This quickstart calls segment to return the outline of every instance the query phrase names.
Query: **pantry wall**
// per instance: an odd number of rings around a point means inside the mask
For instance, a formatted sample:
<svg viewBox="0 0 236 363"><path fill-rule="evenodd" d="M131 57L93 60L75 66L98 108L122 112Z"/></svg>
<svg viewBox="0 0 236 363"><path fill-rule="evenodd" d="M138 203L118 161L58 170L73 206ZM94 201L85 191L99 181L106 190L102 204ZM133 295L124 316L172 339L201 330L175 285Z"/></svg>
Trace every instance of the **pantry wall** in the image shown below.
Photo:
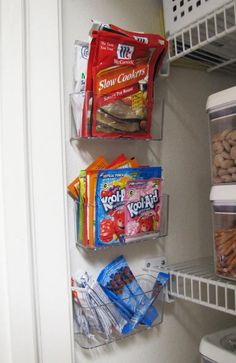
<svg viewBox="0 0 236 363"><path fill-rule="evenodd" d="M207 116L205 110L207 97L213 93L235 85L236 78L219 72L208 74L204 71L172 67L169 78L157 78L155 88L155 100L165 100L163 141L110 141L106 140L82 141L72 147L70 141L69 95L72 91L73 45L75 39L86 40L93 19L115 24L127 29L155 33L160 32L159 17L161 1L153 0L95 0L91 1L73 0L64 0L62 8L63 32L63 58L66 141L66 162L67 184L77 176L80 170L90 163L97 155L104 155L109 161L122 151L131 157L136 156L138 161L152 165L162 165L164 172L164 189L170 196L169 229L168 236L159 240L146 242L94 252L78 250L75 243L73 212L74 207L72 201L68 199L69 246L71 274L79 270L90 272L96 277L100 270L115 257L124 254L134 272L140 273L146 257L165 256L169 262L176 262L212 255L212 235L209 197L210 187L210 167ZM191 362L196 363L200 361L198 350L201 337L210 332L236 324L236 319L228 315L186 302L177 300L172 304L166 304L163 324L158 327L105 347L89 351L83 350L75 343L75 352L76 362L83 363L92 362L95 358L97 363L125 361L132 363L142 360L146 362L178 363ZM156 110L152 117L157 117L161 114Z"/></svg>

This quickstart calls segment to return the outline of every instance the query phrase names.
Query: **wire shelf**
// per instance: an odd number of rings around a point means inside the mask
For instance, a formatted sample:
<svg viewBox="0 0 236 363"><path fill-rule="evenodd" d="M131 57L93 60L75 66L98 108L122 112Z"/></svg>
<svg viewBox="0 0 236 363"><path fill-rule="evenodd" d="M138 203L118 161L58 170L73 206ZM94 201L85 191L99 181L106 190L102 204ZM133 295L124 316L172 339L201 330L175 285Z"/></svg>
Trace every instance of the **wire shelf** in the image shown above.
<svg viewBox="0 0 236 363"><path fill-rule="evenodd" d="M155 266L151 267L150 271L158 271L163 270L170 273L169 289L168 292L171 297L175 297L190 301L201 305L234 315L236 315L236 282L223 279L215 275L214 270L213 258L208 258L198 259L176 264L168 264L164 266Z"/></svg>
<svg viewBox="0 0 236 363"><path fill-rule="evenodd" d="M235 0L232 0L231 2L213 11L202 18L172 35L168 38L170 46L169 47L169 61L172 62L184 57L199 64L207 67L207 71L211 72L215 70L222 70L228 73L236 73L236 4Z"/></svg>

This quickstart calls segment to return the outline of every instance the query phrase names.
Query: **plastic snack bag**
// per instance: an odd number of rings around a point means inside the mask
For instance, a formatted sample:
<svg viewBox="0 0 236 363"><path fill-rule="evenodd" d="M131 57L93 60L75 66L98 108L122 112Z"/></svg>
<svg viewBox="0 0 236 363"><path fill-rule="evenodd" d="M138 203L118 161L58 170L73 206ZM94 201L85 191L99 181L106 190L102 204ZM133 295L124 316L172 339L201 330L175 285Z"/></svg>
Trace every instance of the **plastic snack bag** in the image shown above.
<svg viewBox="0 0 236 363"><path fill-rule="evenodd" d="M85 100L85 94L86 96L85 89L86 83L87 69L89 50L89 43L77 40L74 45L75 52L74 61L74 67L73 71L74 77L74 93L72 93L70 99L71 103L71 107L76 129L77 136L82 136L82 123L83 111Z"/></svg>
<svg viewBox="0 0 236 363"><path fill-rule="evenodd" d="M162 179L158 178L153 178L146 181L132 181L127 183L125 194L125 233L127 240L131 237L143 236L144 235L151 234L155 236L160 230L160 217L161 199L160 201L161 187Z"/></svg>
<svg viewBox="0 0 236 363"><path fill-rule="evenodd" d="M90 307L83 310L86 317L90 327L94 327L97 332L101 332L108 337L112 335L112 325L120 333L122 332L123 328L127 323L127 322L120 314L114 306L114 305L105 293L97 281L95 281L86 273L77 273L73 280L73 285L76 286L76 291L78 299L82 306Z"/></svg>
<svg viewBox="0 0 236 363"><path fill-rule="evenodd" d="M99 246L110 244L117 244L125 242L125 189L128 182L134 180L143 180L155 177L160 178L162 173L161 167L148 167L146 168L129 168L113 170L103 170L98 172L96 195L96 226L95 235L96 245Z"/></svg>
<svg viewBox="0 0 236 363"><path fill-rule="evenodd" d="M122 333L127 334L140 322L150 327L158 315L157 311L151 304L152 302L145 294L138 283L128 265L127 262L123 256L119 256L104 268L98 276L97 280L111 300L115 302L121 313L128 322L124 327Z"/></svg>

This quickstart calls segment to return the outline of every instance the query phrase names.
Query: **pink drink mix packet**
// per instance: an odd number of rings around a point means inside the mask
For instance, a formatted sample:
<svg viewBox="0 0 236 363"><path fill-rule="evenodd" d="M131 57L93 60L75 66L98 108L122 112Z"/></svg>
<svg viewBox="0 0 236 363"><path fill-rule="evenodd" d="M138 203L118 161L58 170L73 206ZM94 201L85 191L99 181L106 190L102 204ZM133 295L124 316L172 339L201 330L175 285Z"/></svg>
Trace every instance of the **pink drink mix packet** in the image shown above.
<svg viewBox="0 0 236 363"><path fill-rule="evenodd" d="M131 238L148 234L153 234L160 232L160 221L161 201L160 196L162 180L161 178L153 178L145 181L141 181L137 180L128 182L126 186L125 195L125 234L127 238Z"/></svg>

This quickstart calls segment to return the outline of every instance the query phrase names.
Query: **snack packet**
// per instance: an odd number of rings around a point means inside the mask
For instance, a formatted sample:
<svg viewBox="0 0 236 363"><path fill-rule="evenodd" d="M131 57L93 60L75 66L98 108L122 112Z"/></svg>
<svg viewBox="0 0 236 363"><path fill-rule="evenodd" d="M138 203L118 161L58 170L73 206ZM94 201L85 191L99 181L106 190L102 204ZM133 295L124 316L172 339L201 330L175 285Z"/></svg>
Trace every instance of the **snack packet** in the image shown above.
<svg viewBox="0 0 236 363"><path fill-rule="evenodd" d="M78 177L72 181L67 187L67 191L70 196L75 200L79 199L78 198L79 192L79 177Z"/></svg>
<svg viewBox="0 0 236 363"><path fill-rule="evenodd" d="M109 169L115 167L122 162L127 160L127 156L126 158L125 154L121 153L123 154L118 155L108 166Z"/></svg>
<svg viewBox="0 0 236 363"><path fill-rule="evenodd" d="M162 44L168 42L160 35L141 32L129 31L121 28L113 24L104 23L94 20L91 28L89 34L92 35L93 31L103 30L105 31L123 35L129 37L131 37L140 42L146 44L153 46L157 45L158 43Z"/></svg>
<svg viewBox="0 0 236 363"><path fill-rule="evenodd" d="M79 185L80 187L78 199L78 204L80 204L76 207L79 208L78 215L79 219L78 228L77 227L78 233L78 241L83 244L86 245L88 244L87 238L86 221L87 210L86 205L86 173L85 169L80 171L79 180Z"/></svg>
<svg viewBox="0 0 236 363"><path fill-rule="evenodd" d="M134 158L128 159L127 159L121 162L116 164L109 168L112 169L118 169L133 168L137 168L138 166L138 164L136 158L132 157Z"/></svg>
<svg viewBox="0 0 236 363"><path fill-rule="evenodd" d="M92 135L91 129L92 125L92 115L93 95L92 90L93 84L92 67L95 54L96 42L96 38L94 34L94 39L92 39L90 43L89 56L87 68L86 84L85 89L85 94L83 110L82 121L82 135L83 137L87 137Z"/></svg>
<svg viewBox="0 0 236 363"><path fill-rule="evenodd" d="M85 93L86 79L88 59L89 49L89 43L76 40L74 46L75 51L74 60L74 66L73 70L74 78L74 93L72 93L70 97L71 107L72 112L75 124L77 136L82 136L82 122L83 110L85 99Z"/></svg>
<svg viewBox="0 0 236 363"><path fill-rule="evenodd" d="M92 131L93 136L128 137L132 137L151 138L150 129L152 105L153 77L158 64L162 61L162 56L166 51L167 44L163 39L156 44L152 43L144 44L129 36L105 31L99 31L92 34L93 38L91 43L94 47L92 52L90 52L89 59L88 73L92 71L94 82L89 74L87 80L91 79L86 84L86 89L89 93L93 88L93 114L92 118L93 122Z"/></svg>
<svg viewBox="0 0 236 363"><path fill-rule="evenodd" d="M120 312L128 322L124 327L122 331L123 334L127 334L140 322L150 327L158 315L158 311L151 305L151 301L145 294L138 283L129 267L127 262L123 256L119 256L105 267L98 276L97 280L107 295L117 306Z"/></svg>
<svg viewBox="0 0 236 363"><path fill-rule="evenodd" d="M92 326L96 328L96 331L100 332L102 327L102 333L108 332L110 333L105 335L110 335L112 331L111 327L114 326L116 330L120 333L122 332L123 328L127 323L127 322L121 315L109 298L104 292L99 283L89 276L87 272L83 273L78 270L76 274L72 280L72 284L75 288L73 293L77 295L79 301L82 307L89 307L89 309L83 309L87 318L90 327Z"/></svg>
<svg viewBox="0 0 236 363"><path fill-rule="evenodd" d="M149 179L153 177L160 178L162 173L161 167L150 167L146 168L130 168L98 171L96 194L96 226L95 230L96 242L96 246L100 246L110 244L117 244L125 242L125 209L124 202L126 183L132 180L142 180Z"/></svg>
<svg viewBox="0 0 236 363"><path fill-rule="evenodd" d="M93 248L94 247L95 227L95 198L96 186L97 176L98 170L102 170L107 168L108 164L106 160L103 156L98 156L89 166L86 170L86 196L87 218L87 227L88 239L89 247Z"/></svg>
<svg viewBox="0 0 236 363"><path fill-rule="evenodd" d="M161 202L160 198L162 178L153 178L145 181L132 181L127 183L125 191L125 233L128 242L130 237L136 237L141 236L148 234L152 234L155 236L160 230L160 214Z"/></svg>
<svg viewBox="0 0 236 363"><path fill-rule="evenodd" d="M89 43L83 41L77 40L76 39L74 46L75 53L74 54L74 66L73 70L74 78L74 93L85 93L86 77L89 52Z"/></svg>

